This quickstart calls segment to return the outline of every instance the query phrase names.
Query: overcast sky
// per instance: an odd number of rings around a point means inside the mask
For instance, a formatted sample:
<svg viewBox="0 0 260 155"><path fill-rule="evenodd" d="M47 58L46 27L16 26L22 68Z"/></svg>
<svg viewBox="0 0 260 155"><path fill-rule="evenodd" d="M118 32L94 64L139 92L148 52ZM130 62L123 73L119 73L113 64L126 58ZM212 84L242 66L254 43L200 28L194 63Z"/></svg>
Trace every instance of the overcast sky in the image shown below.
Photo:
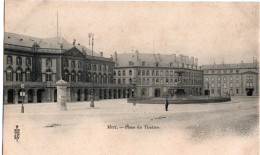
<svg viewBox="0 0 260 155"><path fill-rule="evenodd" d="M5 4L5 31L43 38L54 37L57 35L57 22L56 18L57 10L59 13L59 24L62 36L72 44L74 37L78 43L88 46L88 33L95 33L95 41L94 50L97 52L103 51L104 55L108 57L116 51L119 53L127 53L132 52L132 48L144 53L177 54L182 54L197 57L200 65L204 64L221 63L223 59L225 63L238 63L242 60L245 62L252 62L253 57L258 57L259 45L259 3L217 3L209 2L205 3L185 2L87 2L30 2L24 1L20 2L14 1L7 1Z"/></svg>

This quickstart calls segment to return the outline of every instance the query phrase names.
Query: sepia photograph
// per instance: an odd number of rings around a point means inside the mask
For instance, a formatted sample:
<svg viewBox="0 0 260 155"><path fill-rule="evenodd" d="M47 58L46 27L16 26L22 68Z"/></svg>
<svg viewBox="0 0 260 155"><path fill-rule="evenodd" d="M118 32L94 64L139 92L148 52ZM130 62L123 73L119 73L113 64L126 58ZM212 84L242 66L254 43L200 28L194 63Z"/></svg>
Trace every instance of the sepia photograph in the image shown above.
<svg viewBox="0 0 260 155"><path fill-rule="evenodd" d="M30 154L41 155L151 155L192 155L196 154L223 155L259 155L259 42L259 2L207 2L147 1L51 1L4 0L4 14L2 68L3 77L2 88L3 98L2 155L26 155Z"/></svg>

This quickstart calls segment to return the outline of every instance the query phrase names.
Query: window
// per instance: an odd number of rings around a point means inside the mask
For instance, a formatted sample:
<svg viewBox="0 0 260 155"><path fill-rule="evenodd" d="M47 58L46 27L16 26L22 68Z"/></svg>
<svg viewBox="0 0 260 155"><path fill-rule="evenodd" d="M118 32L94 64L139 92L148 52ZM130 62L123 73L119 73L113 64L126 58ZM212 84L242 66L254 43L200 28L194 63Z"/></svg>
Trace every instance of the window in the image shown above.
<svg viewBox="0 0 260 155"><path fill-rule="evenodd" d="M217 80L220 81L220 77L218 77Z"/></svg>
<svg viewBox="0 0 260 155"><path fill-rule="evenodd" d="M236 73L239 73L239 70L236 70Z"/></svg>
<svg viewBox="0 0 260 155"><path fill-rule="evenodd" d="M46 61L46 67L52 67L52 61L49 57Z"/></svg>
<svg viewBox="0 0 260 155"><path fill-rule="evenodd" d="M118 76L121 76L121 71L119 69L118 73Z"/></svg>
<svg viewBox="0 0 260 155"><path fill-rule="evenodd" d="M31 81L31 73L30 69L27 69L25 72L25 81Z"/></svg>
<svg viewBox="0 0 260 155"><path fill-rule="evenodd" d="M26 66L31 66L31 59L30 58L26 58Z"/></svg>
<svg viewBox="0 0 260 155"><path fill-rule="evenodd" d="M151 75L149 74L149 70L146 71L146 76L147 76Z"/></svg>
<svg viewBox="0 0 260 155"><path fill-rule="evenodd" d="M231 68L230 73L233 73L233 70Z"/></svg>
<svg viewBox="0 0 260 155"><path fill-rule="evenodd" d="M92 70L97 71L97 67L94 63L93 68L94 69Z"/></svg>
<svg viewBox="0 0 260 155"><path fill-rule="evenodd" d="M159 79L157 77L156 81L156 84L159 84Z"/></svg>
<svg viewBox="0 0 260 155"><path fill-rule="evenodd" d="M6 81L13 81L13 72L12 68L8 68L6 72Z"/></svg>
<svg viewBox="0 0 260 155"><path fill-rule="evenodd" d="M155 79L153 77L152 81L152 85L156 84L155 83Z"/></svg>
<svg viewBox="0 0 260 155"><path fill-rule="evenodd" d="M156 73L156 76L159 76L159 71L157 69Z"/></svg>
<svg viewBox="0 0 260 155"><path fill-rule="evenodd" d="M239 76L236 76L236 80L239 81Z"/></svg>
<svg viewBox="0 0 260 155"><path fill-rule="evenodd" d="M230 86L231 87L233 87L233 83L231 81Z"/></svg>
<svg viewBox="0 0 260 155"><path fill-rule="evenodd" d="M233 79L232 75L230 78L230 81L234 80Z"/></svg>
<svg viewBox="0 0 260 155"><path fill-rule="evenodd" d="M49 68L46 72L45 79L46 83L48 81L52 81L52 74L50 69Z"/></svg>
<svg viewBox="0 0 260 155"><path fill-rule="evenodd" d="M141 74L141 71L139 69L138 71L138 76L142 75Z"/></svg>
<svg viewBox="0 0 260 155"><path fill-rule="evenodd" d="M169 76L169 71L166 71L166 76Z"/></svg>
<svg viewBox="0 0 260 155"><path fill-rule="evenodd" d="M218 88L220 88L221 84L219 82L218 84Z"/></svg>
<svg viewBox="0 0 260 155"><path fill-rule="evenodd" d="M64 80L68 82L69 82L69 72L70 71L66 70L64 72Z"/></svg>
<svg viewBox="0 0 260 155"><path fill-rule="evenodd" d="M107 78L108 78L105 73L103 76L103 83L106 84L107 84L107 80L108 82Z"/></svg>
<svg viewBox="0 0 260 155"><path fill-rule="evenodd" d="M123 75L124 77L125 75L125 71L124 69L122 73Z"/></svg>
<svg viewBox="0 0 260 155"><path fill-rule="evenodd" d="M16 60L16 65L22 65L22 58L21 57L17 57Z"/></svg>
<svg viewBox="0 0 260 155"><path fill-rule="evenodd" d="M205 81L207 81L208 83L209 78L207 77L206 76Z"/></svg>
<svg viewBox="0 0 260 155"><path fill-rule="evenodd" d="M76 72L73 70L71 73L71 82L76 82Z"/></svg>
<svg viewBox="0 0 260 155"><path fill-rule="evenodd" d="M75 61L71 61L71 68L75 68Z"/></svg>
<svg viewBox="0 0 260 155"><path fill-rule="evenodd" d="M214 70L212 70L211 73L214 74Z"/></svg>
<svg viewBox="0 0 260 155"><path fill-rule="evenodd" d="M236 89L236 93L239 94L239 89Z"/></svg>
<svg viewBox="0 0 260 155"><path fill-rule="evenodd" d="M214 83L213 84L212 82L211 87L214 88Z"/></svg>
<svg viewBox="0 0 260 155"><path fill-rule="evenodd" d="M145 61L142 61L142 66L146 65L145 64Z"/></svg>
<svg viewBox="0 0 260 155"><path fill-rule="evenodd" d="M215 80L213 76L211 79L213 82Z"/></svg>
<svg viewBox="0 0 260 155"><path fill-rule="evenodd" d="M129 65L132 66L134 65L134 62L130 61L129 60Z"/></svg>
<svg viewBox="0 0 260 155"><path fill-rule="evenodd" d="M129 70L129 76L132 76L132 70Z"/></svg>
<svg viewBox="0 0 260 155"><path fill-rule="evenodd" d="M146 85L150 85L150 80L151 79L147 78L146 83Z"/></svg>
<svg viewBox="0 0 260 155"><path fill-rule="evenodd" d="M223 83L223 84L224 89L225 88L227 87L226 82Z"/></svg>
<svg viewBox="0 0 260 155"><path fill-rule="evenodd" d="M142 85L145 85L145 78L143 78L142 81Z"/></svg>
<svg viewBox="0 0 260 155"><path fill-rule="evenodd" d="M145 70L142 70L142 76L145 76Z"/></svg>
<svg viewBox="0 0 260 155"><path fill-rule="evenodd" d="M171 77L170 81L170 84L173 84L173 79Z"/></svg>
<svg viewBox="0 0 260 155"><path fill-rule="evenodd" d="M68 60L64 60L64 67L68 67Z"/></svg>
<svg viewBox="0 0 260 155"><path fill-rule="evenodd" d="M12 56L7 56L7 64L13 65L12 64Z"/></svg>
<svg viewBox="0 0 260 155"><path fill-rule="evenodd" d="M224 77L223 80L226 81L226 77Z"/></svg>
<svg viewBox="0 0 260 155"><path fill-rule="evenodd" d="M78 68L81 68L82 66L82 65L81 61L78 61Z"/></svg>
<svg viewBox="0 0 260 155"><path fill-rule="evenodd" d="M156 62L155 66L158 67L159 66L159 62Z"/></svg>
<svg viewBox="0 0 260 155"><path fill-rule="evenodd" d="M166 78L166 81L165 81L167 85L169 84L169 80L170 79Z"/></svg>
<svg viewBox="0 0 260 155"><path fill-rule="evenodd" d="M104 70L105 73L107 70L107 66L105 64L103 68Z"/></svg>
<svg viewBox="0 0 260 155"><path fill-rule="evenodd" d="M236 86L237 87L239 87L239 83L237 81Z"/></svg>
<svg viewBox="0 0 260 155"><path fill-rule="evenodd" d="M118 84L121 84L121 79L118 79Z"/></svg>
<svg viewBox="0 0 260 155"><path fill-rule="evenodd" d="M123 84L125 84L125 79L123 79Z"/></svg>
<svg viewBox="0 0 260 155"><path fill-rule="evenodd" d="M170 71L170 76L173 76L173 71Z"/></svg>
<svg viewBox="0 0 260 155"><path fill-rule="evenodd" d="M103 66L99 65L99 71L102 71L102 67Z"/></svg>
<svg viewBox="0 0 260 155"><path fill-rule="evenodd" d="M82 78L82 74L80 70L78 73L78 82L79 82L83 81L81 80Z"/></svg>
<svg viewBox="0 0 260 155"><path fill-rule="evenodd" d="M211 93L214 94L214 89L213 90L212 88Z"/></svg>
<svg viewBox="0 0 260 155"><path fill-rule="evenodd" d="M21 69L17 69L16 74L16 81L22 82L23 80L22 74L22 70Z"/></svg>
<svg viewBox="0 0 260 155"><path fill-rule="evenodd" d="M156 75L153 73L156 71L152 70L152 76Z"/></svg>
<svg viewBox="0 0 260 155"><path fill-rule="evenodd" d="M114 71L114 76L116 76L116 71Z"/></svg>
<svg viewBox="0 0 260 155"><path fill-rule="evenodd" d="M132 79L130 77L129 81L129 84L132 84Z"/></svg>

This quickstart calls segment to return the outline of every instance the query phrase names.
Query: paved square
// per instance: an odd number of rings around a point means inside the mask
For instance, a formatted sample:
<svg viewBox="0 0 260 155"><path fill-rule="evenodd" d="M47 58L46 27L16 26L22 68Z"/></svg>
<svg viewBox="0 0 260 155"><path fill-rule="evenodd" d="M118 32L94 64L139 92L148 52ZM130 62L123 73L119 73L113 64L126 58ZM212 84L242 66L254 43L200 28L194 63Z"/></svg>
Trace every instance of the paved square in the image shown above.
<svg viewBox="0 0 260 155"><path fill-rule="evenodd" d="M200 104L169 104L169 111L164 111L164 104L138 104L135 106L123 99L113 100L104 100L95 102L95 108L89 108L90 102L68 103L68 111L60 111L56 103L25 104L25 113L21 115L20 111L21 105L4 105L4 146L3 144L4 154L258 154L258 98L239 97L233 98L231 102L222 103ZM19 124L20 132L20 138L18 142L14 139L14 128Z"/></svg>

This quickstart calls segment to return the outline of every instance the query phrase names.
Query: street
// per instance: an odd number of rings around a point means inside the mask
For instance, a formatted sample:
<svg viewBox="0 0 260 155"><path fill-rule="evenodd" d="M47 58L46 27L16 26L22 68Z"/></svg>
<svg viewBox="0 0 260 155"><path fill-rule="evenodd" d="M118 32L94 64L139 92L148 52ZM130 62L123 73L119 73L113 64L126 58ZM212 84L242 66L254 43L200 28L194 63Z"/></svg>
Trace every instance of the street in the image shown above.
<svg viewBox="0 0 260 155"><path fill-rule="evenodd" d="M258 154L258 127L259 123L258 104L258 98L240 97L233 97L231 102L202 104L169 104L169 111L164 111L164 104L138 104L135 106L124 99L112 100L104 100L95 102L95 108L89 108L90 102L86 102L68 103L68 111L60 111L57 103L51 103L25 104L25 113L21 114L21 105L4 105L3 150L3 154ZM14 138L14 130L17 124L21 131L18 143Z"/></svg>

